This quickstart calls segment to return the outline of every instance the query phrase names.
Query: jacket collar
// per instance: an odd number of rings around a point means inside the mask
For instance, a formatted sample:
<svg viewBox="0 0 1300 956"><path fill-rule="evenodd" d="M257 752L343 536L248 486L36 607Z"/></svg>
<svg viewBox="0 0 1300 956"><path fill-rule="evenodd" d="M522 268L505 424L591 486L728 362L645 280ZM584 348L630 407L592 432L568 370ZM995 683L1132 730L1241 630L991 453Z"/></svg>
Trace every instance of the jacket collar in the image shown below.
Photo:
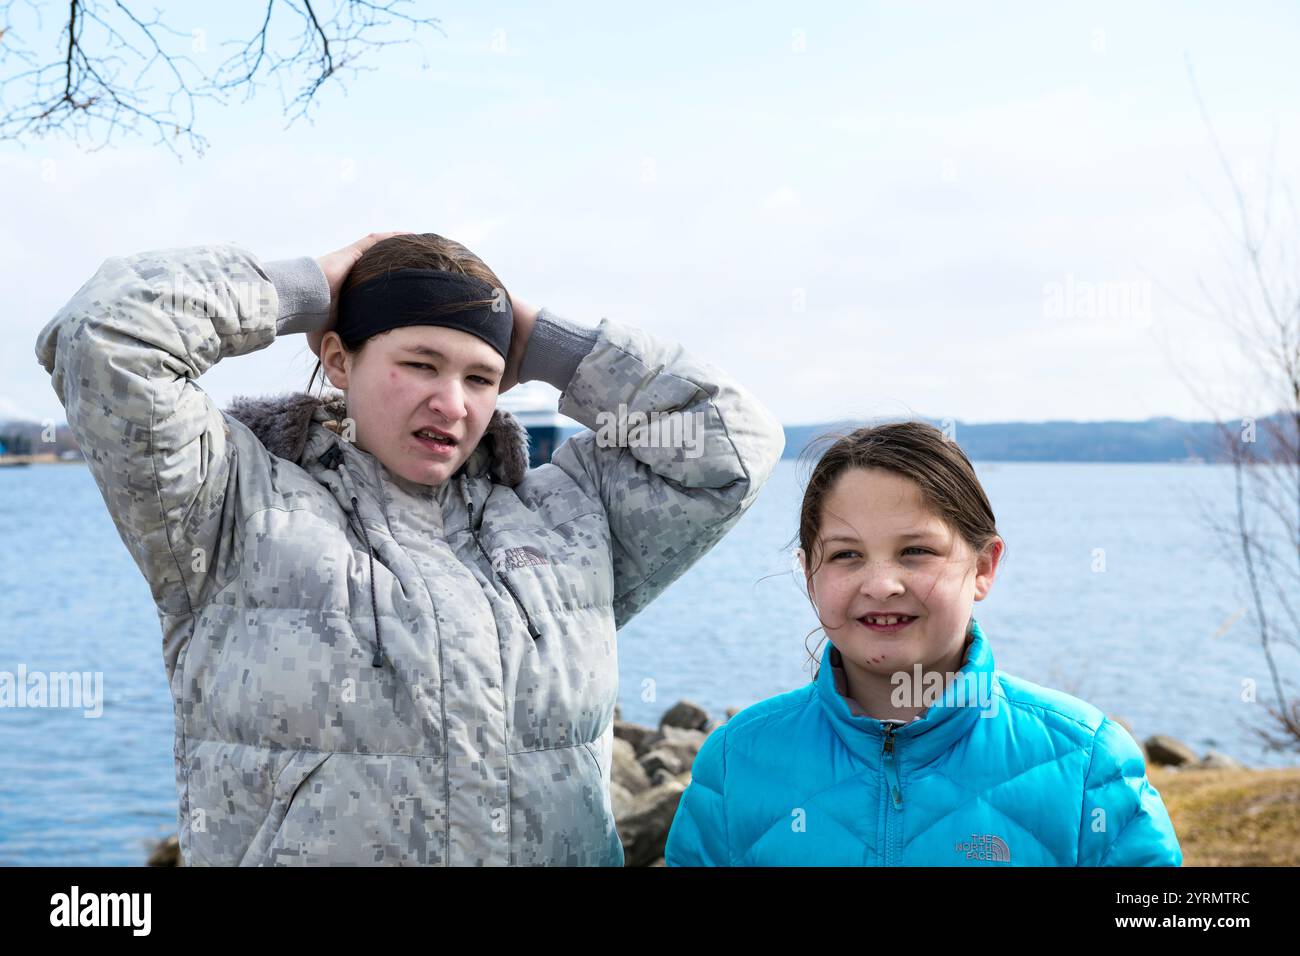
<svg viewBox="0 0 1300 956"><path fill-rule="evenodd" d="M345 416L342 392L330 392L321 397L305 393L288 393L271 397L237 397L224 413L247 426L271 454L302 465L310 441L317 455L316 446L341 441L331 426ZM529 464L528 435L526 428L510 413L498 407L478 444L459 471L472 478L487 475L492 482L514 487L527 473ZM354 447L352 451L362 455L367 454ZM318 428L328 433L322 436Z"/></svg>
<svg viewBox="0 0 1300 956"><path fill-rule="evenodd" d="M923 765L931 762L953 746L972 729L977 719L995 717L1004 703L997 681L991 648L978 622L972 619L972 632L959 676L948 684L941 698L928 708L922 716L897 728L894 734L900 764ZM836 733L858 758L874 765L881 759L885 727L881 719L853 714L848 701L836 688L835 668L840 664L839 652L828 640L816 681L819 700Z"/></svg>

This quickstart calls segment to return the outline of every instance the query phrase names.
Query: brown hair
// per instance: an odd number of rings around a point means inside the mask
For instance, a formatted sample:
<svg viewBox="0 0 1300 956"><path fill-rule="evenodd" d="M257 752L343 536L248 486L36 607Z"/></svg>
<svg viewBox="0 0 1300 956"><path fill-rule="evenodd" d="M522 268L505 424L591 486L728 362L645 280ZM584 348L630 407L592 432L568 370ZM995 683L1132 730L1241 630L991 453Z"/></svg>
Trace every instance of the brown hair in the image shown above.
<svg viewBox="0 0 1300 956"><path fill-rule="evenodd" d="M824 501L834 484L846 470L856 468L880 468L909 479L917 485L928 508L966 541L973 551L980 552L999 535L992 508L971 463L960 447L939 429L923 421L912 420L860 427L848 433L827 433L809 443L801 458L829 441L829 447L819 457L805 487L797 536L807 563L819 559L809 572L817 572L822 554L817 547ZM805 635L805 642L819 627Z"/></svg>
<svg viewBox="0 0 1300 956"><path fill-rule="evenodd" d="M393 235L376 243L363 253L347 274L339 291L339 297L355 286L391 271L403 268L424 268L464 274L488 283L495 289L506 289L493 271L477 256L462 244L433 233ZM491 304L491 300L476 300L440 306L430 311L431 317L453 313L460 310ZM309 393L319 373L322 387L326 380L319 358L306 388ZM366 339L351 355L359 354L370 339Z"/></svg>

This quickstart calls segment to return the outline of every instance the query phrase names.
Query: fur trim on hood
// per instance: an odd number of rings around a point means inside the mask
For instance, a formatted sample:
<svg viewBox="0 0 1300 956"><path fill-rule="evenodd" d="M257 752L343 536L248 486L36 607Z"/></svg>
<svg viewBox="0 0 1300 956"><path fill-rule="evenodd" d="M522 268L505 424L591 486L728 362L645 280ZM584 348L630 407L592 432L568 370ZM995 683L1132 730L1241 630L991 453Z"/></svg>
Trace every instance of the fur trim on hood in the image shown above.
<svg viewBox="0 0 1300 956"><path fill-rule="evenodd" d="M344 406L342 392L329 393L322 397L300 392L268 397L236 397L224 413L248 427L272 454L299 464L307 443L312 422L343 418ZM526 429L510 412L496 408L481 440L463 467L472 475L476 472L476 458L486 464L495 482L513 487L523 479L529 467L529 437Z"/></svg>

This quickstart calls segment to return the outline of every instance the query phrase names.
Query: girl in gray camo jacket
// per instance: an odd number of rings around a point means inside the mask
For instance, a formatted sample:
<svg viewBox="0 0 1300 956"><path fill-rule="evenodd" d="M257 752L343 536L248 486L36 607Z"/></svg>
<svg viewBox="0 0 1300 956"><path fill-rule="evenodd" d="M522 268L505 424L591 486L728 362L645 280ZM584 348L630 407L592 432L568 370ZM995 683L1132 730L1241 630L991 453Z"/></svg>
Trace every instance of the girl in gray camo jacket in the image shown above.
<svg viewBox="0 0 1300 956"><path fill-rule="evenodd" d="M327 257L267 262L234 243L158 250L107 260L40 333L36 348L124 543L149 583L161 622L163 658L174 702L179 838L185 864L620 865L624 859L609 800L613 717L617 691L616 631L715 544L752 503L783 451L782 427L749 392L675 343L608 319L590 328L514 300L514 337L506 360L474 334L433 325L394 329L350 353L324 332L344 278L384 250L390 264L468 272L487 269L463 247L435 237L372 236ZM344 395L290 394L217 408L197 380L218 361L255 352L292 331L311 333L328 375ZM514 381L544 380L561 390L558 410L586 426L541 467L529 470L526 432L495 400ZM601 427L619 410L687 416L698 429L692 447L647 441L643 431ZM406 441L421 426L436 426L457 441L449 453ZM440 350L441 359L410 355L419 345Z"/></svg>

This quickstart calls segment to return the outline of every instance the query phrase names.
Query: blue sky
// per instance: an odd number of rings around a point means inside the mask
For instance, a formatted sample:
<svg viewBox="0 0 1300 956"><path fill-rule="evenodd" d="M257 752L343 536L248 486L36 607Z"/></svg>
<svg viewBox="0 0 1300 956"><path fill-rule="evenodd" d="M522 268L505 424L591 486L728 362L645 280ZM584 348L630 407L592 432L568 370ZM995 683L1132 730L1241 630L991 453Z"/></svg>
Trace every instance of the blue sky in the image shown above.
<svg viewBox="0 0 1300 956"><path fill-rule="evenodd" d="M419 3L444 29L364 62L378 68L322 90L311 123L287 124L274 85L246 104L201 104L196 126L212 143L206 155L178 160L143 134L90 154L58 138L0 145L0 276L7 299L0 327L13 346L0 353L0 407L62 420L62 409L32 351L39 330L106 257L159 247L231 240L268 259L328 252L372 230L437 231L467 243L522 297L592 325L606 316L672 339L741 380L788 424L909 413L973 421L1205 417L1187 377L1254 412L1256 374L1236 359L1224 331L1195 312L1198 279L1213 288L1233 275L1211 205L1230 198L1195 103L1184 57L1190 57L1221 142L1252 195L1261 194L1271 146L1277 170L1300 170L1300 81L1294 69L1300 14L1287 4L1142 3L888 3L565 5ZM305 387L312 363L301 336L289 336L264 351L219 365L201 383L216 400ZM252 33L259 5L167 4L167 22L180 31L206 30L209 53L194 57L210 69L223 59L218 41ZM1112 307L1054 309L1053 289L1095 289ZM44 5L49 38L58 13Z"/></svg>

